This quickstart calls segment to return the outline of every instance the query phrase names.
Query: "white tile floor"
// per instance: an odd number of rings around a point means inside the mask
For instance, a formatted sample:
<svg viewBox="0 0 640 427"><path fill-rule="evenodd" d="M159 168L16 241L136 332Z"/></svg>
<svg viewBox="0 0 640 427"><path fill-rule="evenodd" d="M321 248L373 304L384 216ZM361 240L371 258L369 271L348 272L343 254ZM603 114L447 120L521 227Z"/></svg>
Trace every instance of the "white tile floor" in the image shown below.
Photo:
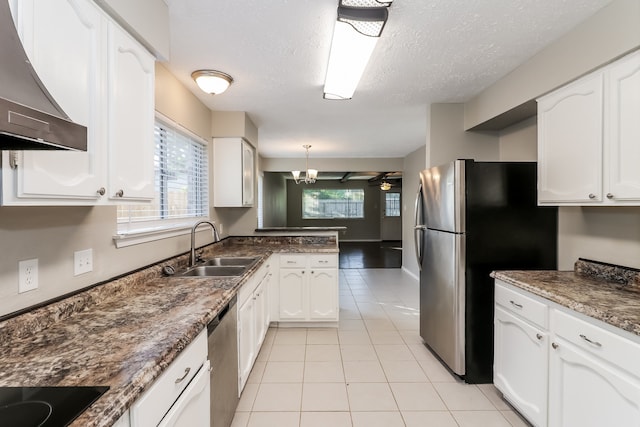
<svg viewBox="0 0 640 427"><path fill-rule="evenodd" d="M232 427L450 427L523 427L528 426L503 400L493 385L468 385L453 377L424 346L419 335L418 283L400 269L340 270L340 320L338 329L270 328L241 398Z"/></svg>

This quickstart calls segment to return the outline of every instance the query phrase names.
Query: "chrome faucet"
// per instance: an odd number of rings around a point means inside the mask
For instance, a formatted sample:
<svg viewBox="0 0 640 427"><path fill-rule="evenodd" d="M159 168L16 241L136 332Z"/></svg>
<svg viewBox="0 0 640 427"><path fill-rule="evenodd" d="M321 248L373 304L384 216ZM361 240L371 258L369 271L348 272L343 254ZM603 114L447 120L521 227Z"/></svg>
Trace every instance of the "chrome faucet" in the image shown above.
<svg viewBox="0 0 640 427"><path fill-rule="evenodd" d="M214 239L214 243L220 241L220 237L215 226L212 222L206 220L202 220L193 225L191 232L191 245L190 252L189 267L193 267L196 263L195 244L195 234L196 230L200 225L204 224L208 224L213 230Z"/></svg>

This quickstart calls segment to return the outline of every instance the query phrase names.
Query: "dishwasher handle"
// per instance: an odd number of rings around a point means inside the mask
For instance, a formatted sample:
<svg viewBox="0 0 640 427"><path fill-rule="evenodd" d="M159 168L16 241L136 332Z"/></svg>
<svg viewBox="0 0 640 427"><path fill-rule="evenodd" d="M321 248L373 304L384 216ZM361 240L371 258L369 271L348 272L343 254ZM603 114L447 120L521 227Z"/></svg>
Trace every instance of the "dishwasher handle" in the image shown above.
<svg viewBox="0 0 640 427"><path fill-rule="evenodd" d="M221 322L225 316L229 313L229 311L235 307L237 300L237 295L234 295L228 303L223 307L215 318L209 322L207 326L207 331L209 337Z"/></svg>

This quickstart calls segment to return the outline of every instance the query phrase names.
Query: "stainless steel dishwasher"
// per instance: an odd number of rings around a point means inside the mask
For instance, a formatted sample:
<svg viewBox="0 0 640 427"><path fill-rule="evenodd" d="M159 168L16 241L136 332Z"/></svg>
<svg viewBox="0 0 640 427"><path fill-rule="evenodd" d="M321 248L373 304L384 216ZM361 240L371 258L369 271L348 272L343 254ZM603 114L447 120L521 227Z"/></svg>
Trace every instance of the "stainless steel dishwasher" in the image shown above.
<svg viewBox="0 0 640 427"><path fill-rule="evenodd" d="M238 364L236 295L230 302L221 310L217 317L208 324L208 356L211 364L210 381L211 392L210 397L211 427L229 427L233 419L239 399L238 394Z"/></svg>

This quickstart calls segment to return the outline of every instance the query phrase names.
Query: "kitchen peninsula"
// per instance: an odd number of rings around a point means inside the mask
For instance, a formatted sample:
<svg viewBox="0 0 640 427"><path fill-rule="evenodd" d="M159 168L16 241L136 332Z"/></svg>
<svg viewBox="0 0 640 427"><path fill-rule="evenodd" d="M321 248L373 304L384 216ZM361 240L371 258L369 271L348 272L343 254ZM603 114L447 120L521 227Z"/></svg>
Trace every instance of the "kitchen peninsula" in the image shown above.
<svg viewBox="0 0 640 427"><path fill-rule="evenodd" d="M338 253L337 240L330 236L276 236L259 238L245 237L229 238L204 248L203 257L258 257L259 261L243 275L236 277L165 277L162 269L169 264L179 271L187 267L188 253L172 258L4 321L0 325L0 339L12 345L0 348L0 386L110 386L109 390L73 422L72 426L112 426L197 336L218 313L240 290L273 254L334 256Z"/></svg>

